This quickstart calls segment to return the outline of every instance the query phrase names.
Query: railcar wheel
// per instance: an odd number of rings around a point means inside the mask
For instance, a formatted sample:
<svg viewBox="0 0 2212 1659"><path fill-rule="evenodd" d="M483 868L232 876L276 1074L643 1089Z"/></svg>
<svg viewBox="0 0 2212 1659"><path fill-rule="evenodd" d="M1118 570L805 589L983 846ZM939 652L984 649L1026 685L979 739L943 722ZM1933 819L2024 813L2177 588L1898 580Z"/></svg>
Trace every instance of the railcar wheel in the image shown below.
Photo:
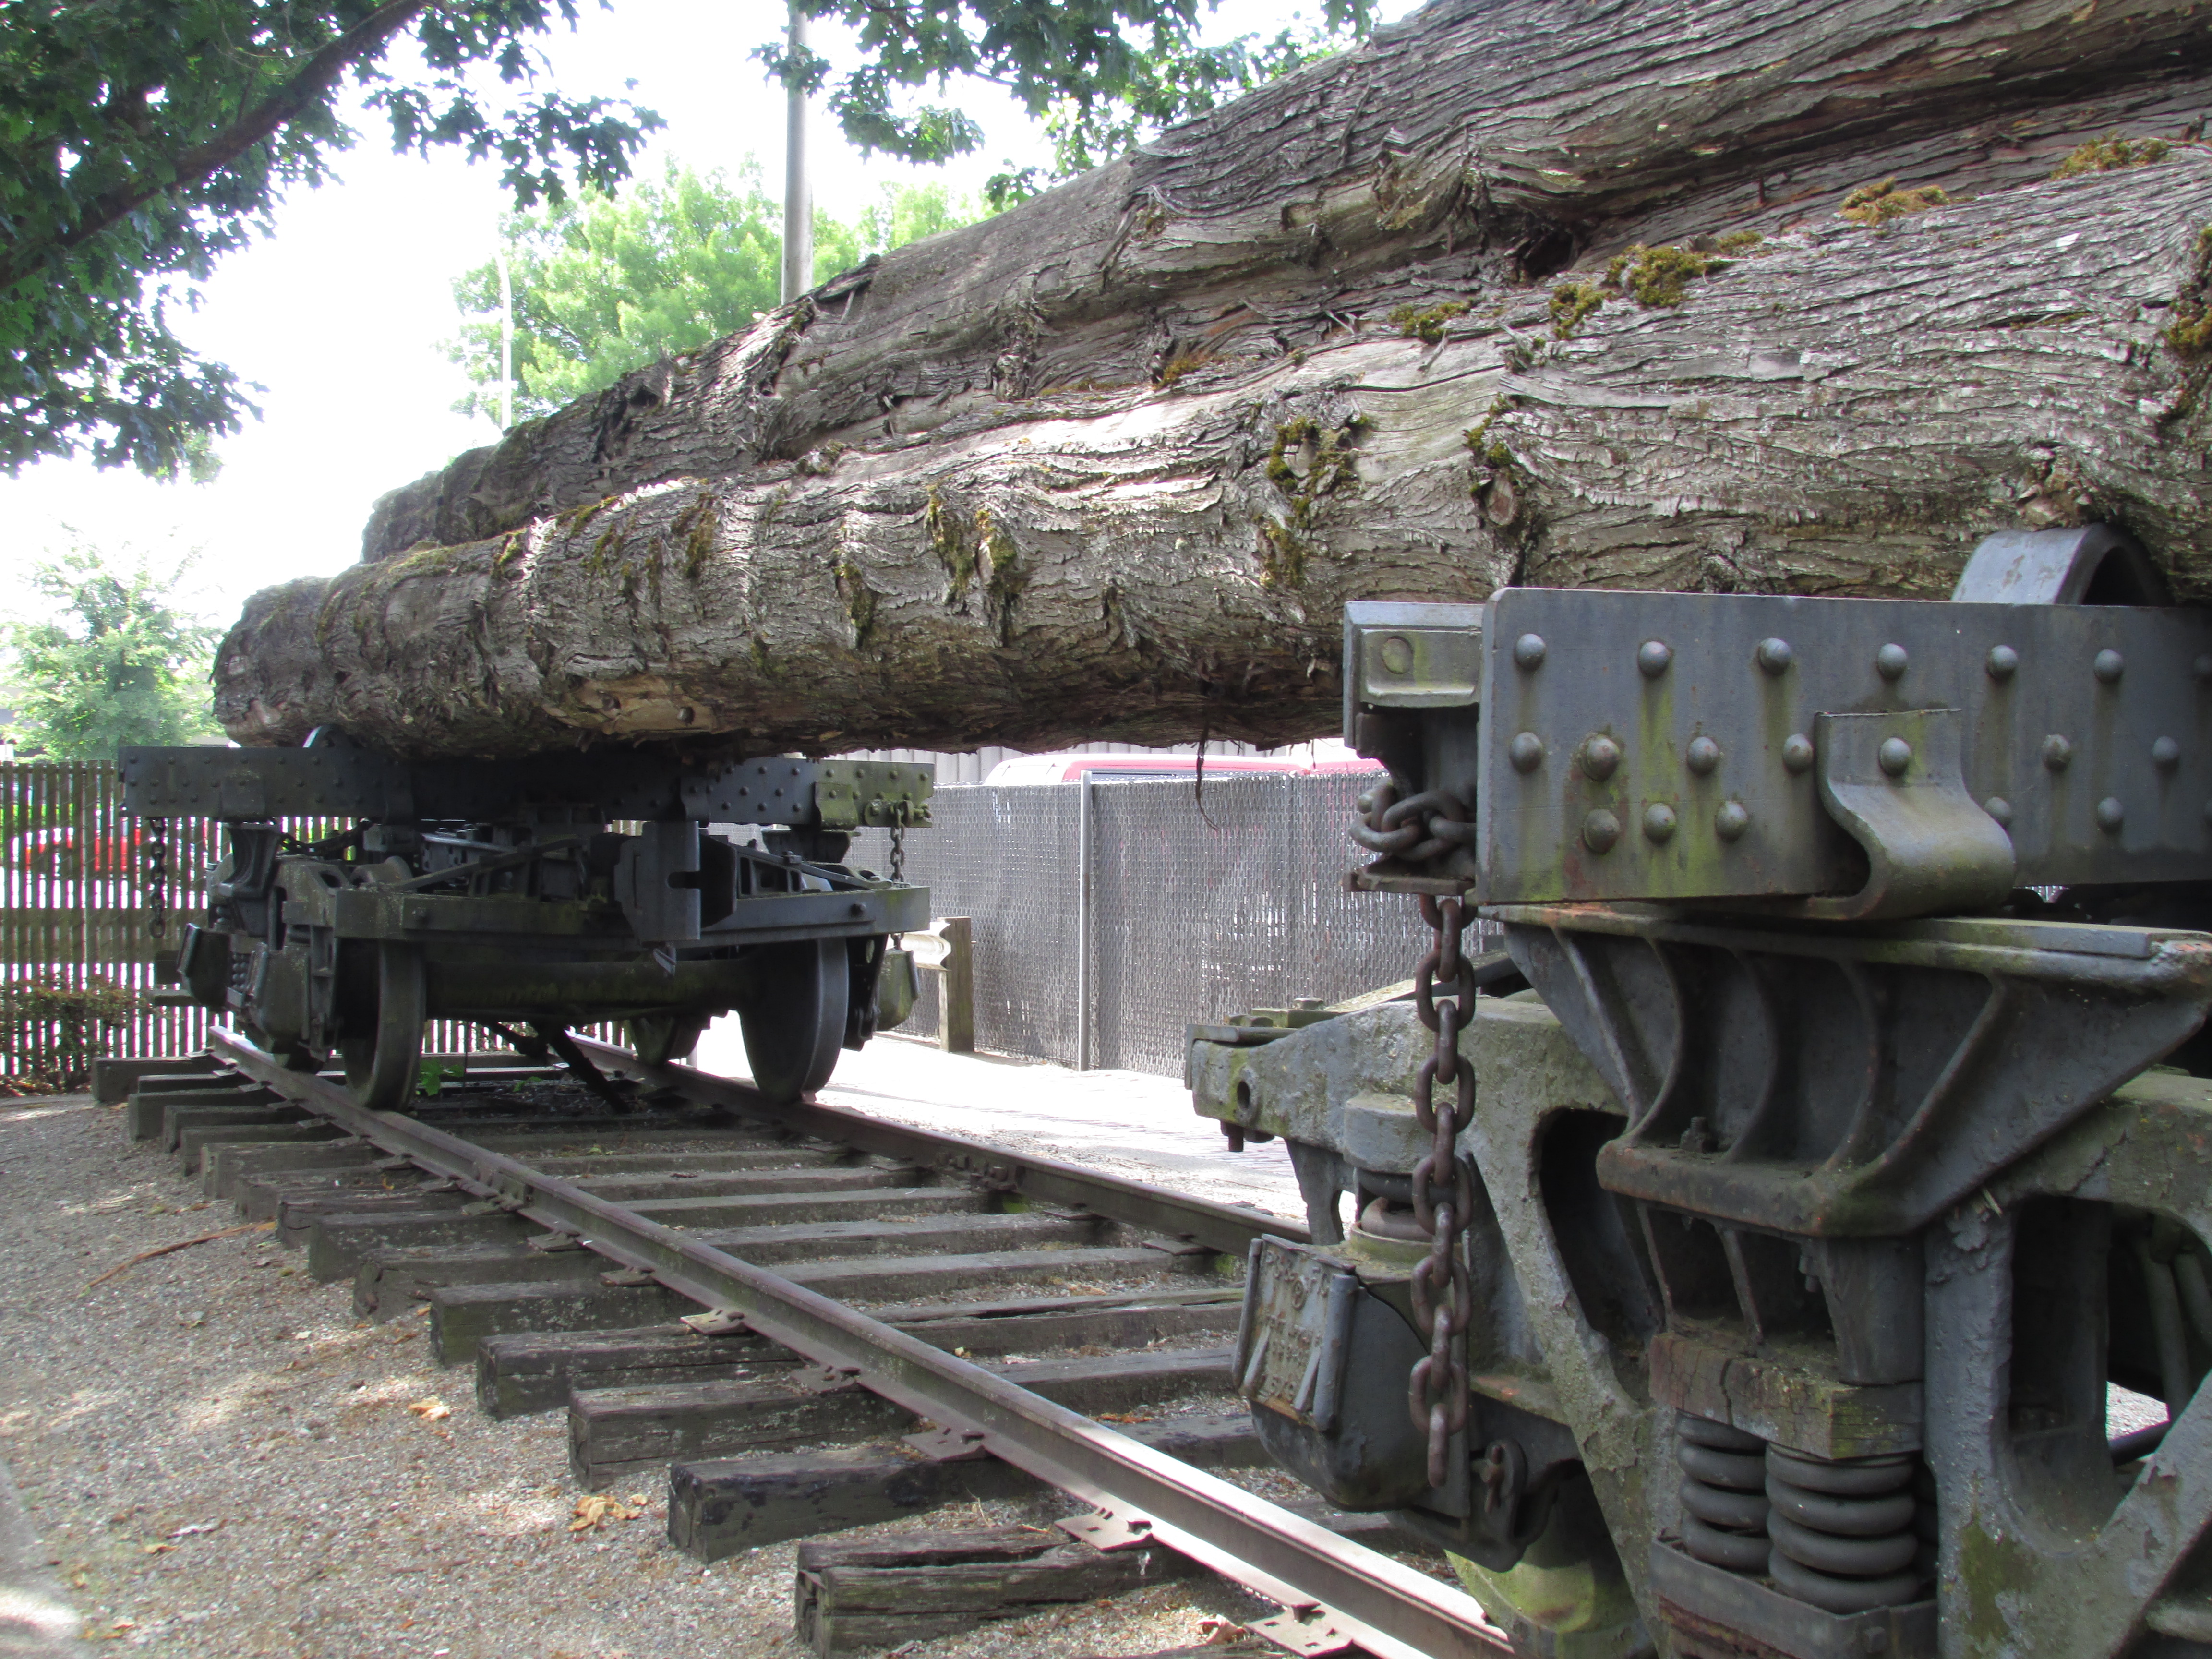
<svg viewBox="0 0 2212 1659"><path fill-rule="evenodd" d="M418 1085L426 1005L424 975L419 947L385 940L378 945L376 1022L374 1034L344 1039L340 1045L349 1088L359 1105L374 1111L397 1111L411 1101Z"/></svg>
<svg viewBox="0 0 2212 1659"><path fill-rule="evenodd" d="M758 951L760 988L738 1012L754 1085L773 1100L787 1103L821 1087L830 1077L846 1033L850 977L848 948L842 939L794 941L765 947Z"/></svg>
<svg viewBox="0 0 2212 1659"><path fill-rule="evenodd" d="M678 1014L633 1017L626 1022L627 1035L634 1053L647 1064L659 1065L689 1059L710 1021L705 1013Z"/></svg>

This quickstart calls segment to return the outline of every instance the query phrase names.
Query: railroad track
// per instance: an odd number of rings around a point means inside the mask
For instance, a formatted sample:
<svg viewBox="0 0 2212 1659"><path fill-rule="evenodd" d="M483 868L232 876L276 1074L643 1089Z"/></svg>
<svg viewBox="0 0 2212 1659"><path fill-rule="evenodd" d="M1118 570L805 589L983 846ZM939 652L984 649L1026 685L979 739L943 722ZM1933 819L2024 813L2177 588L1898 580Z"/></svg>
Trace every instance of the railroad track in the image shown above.
<svg viewBox="0 0 2212 1659"><path fill-rule="evenodd" d="M317 1279L353 1280L357 1312L380 1319L427 1306L429 1340L441 1363L474 1366L479 1408L498 1418L567 1408L572 1474L593 1490L668 1471L671 1540L699 1559L922 1511L938 1503L1056 1486L1095 1509L1061 1525L1080 1543L1107 1551L1165 1547L1282 1606L1254 1628L1290 1652L1437 1659L1500 1651L1499 1635L1459 1588L1241 1488L1212 1471L1265 1464L1231 1376L1245 1257L1261 1237L1304 1239L1301 1223L817 1103L773 1105L745 1085L585 1042L590 1061L628 1082L631 1109L621 1114L524 1063L484 1066L407 1115L365 1111L336 1080L291 1071L241 1039L218 1030L199 1069L140 1079L128 1103L129 1133L171 1149L206 1188L304 1249Z"/></svg>

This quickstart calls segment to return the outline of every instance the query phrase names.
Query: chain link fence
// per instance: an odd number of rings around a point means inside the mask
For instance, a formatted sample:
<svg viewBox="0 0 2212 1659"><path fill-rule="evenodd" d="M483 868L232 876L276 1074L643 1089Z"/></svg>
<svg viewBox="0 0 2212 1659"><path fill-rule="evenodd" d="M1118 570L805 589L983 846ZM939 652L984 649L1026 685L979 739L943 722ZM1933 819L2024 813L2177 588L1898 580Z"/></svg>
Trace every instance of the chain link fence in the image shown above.
<svg viewBox="0 0 2212 1659"><path fill-rule="evenodd" d="M1232 775L1205 781L1202 796L1185 780L939 787L931 828L906 836L906 876L931 888L933 915L970 916L974 921L976 1041L981 1048L1066 1063L1180 1075L1188 1024L1307 996L1334 1001L1407 978L1428 941L1410 899L1343 890L1341 875L1359 860L1346 834L1368 775ZM889 867L888 836L871 830L854 843L853 862L880 872ZM924 1035L935 1031L934 980L925 976L923 1001L904 1030Z"/></svg>

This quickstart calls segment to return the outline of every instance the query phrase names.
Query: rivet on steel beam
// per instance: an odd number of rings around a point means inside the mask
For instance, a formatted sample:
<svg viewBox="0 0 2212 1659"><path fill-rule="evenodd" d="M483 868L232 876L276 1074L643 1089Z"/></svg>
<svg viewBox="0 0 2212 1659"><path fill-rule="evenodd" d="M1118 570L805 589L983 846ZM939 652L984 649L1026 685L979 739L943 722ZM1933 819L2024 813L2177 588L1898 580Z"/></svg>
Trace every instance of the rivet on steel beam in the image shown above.
<svg viewBox="0 0 2212 1659"><path fill-rule="evenodd" d="M1881 770L1891 778L1901 777L1913 760L1911 745L1902 738L1892 737L1881 743L1876 757Z"/></svg>
<svg viewBox="0 0 2212 1659"><path fill-rule="evenodd" d="M1785 739L1782 746L1781 757L1785 769L1794 774L1803 774L1810 769L1814 760L1814 749L1811 739L1803 734L1793 734Z"/></svg>
<svg viewBox="0 0 2212 1659"><path fill-rule="evenodd" d="M2100 827L2108 834L2119 832L2124 823L2125 810L2124 804L2116 797L2108 796L2099 801L2095 809L2095 817Z"/></svg>
<svg viewBox="0 0 2212 1659"><path fill-rule="evenodd" d="M1794 654L1789 641L1778 637L1771 637L1759 642L1756 649L1755 659L1759 668L1770 676L1778 677L1786 672L1791 665Z"/></svg>
<svg viewBox="0 0 2212 1659"><path fill-rule="evenodd" d="M2093 671L2097 679L2106 684L2116 684L2123 676L2125 660L2118 650L2107 648L2098 653L2094 661Z"/></svg>
<svg viewBox="0 0 2212 1659"><path fill-rule="evenodd" d="M1516 641L1513 653L1516 665L1523 671L1534 671L1540 665L1547 653L1547 643L1540 635L1532 632L1522 635Z"/></svg>
<svg viewBox="0 0 2212 1659"><path fill-rule="evenodd" d="M1884 680L1895 682L1904 675L1909 665L1909 656L1904 646L1893 642L1883 645L1877 653L1875 664L1878 672Z"/></svg>
<svg viewBox="0 0 2212 1659"><path fill-rule="evenodd" d="M2064 736L2056 733L2046 736L2041 746L2041 758L2046 769L2055 773L2063 771L2070 763L2072 753L2071 744Z"/></svg>
<svg viewBox="0 0 2212 1659"><path fill-rule="evenodd" d="M1656 679L1667 672L1674 654L1670 647L1659 640L1647 640L1638 648L1637 659L1639 670L1647 679Z"/></svg>
<svg viewBox="0 0 2212 1659"><path fill-rule="evenodd" d="M1533 772L1541 764L1545 755L1545 747L1540 737L1533 732L1524 731L1515 736L1509 747L1509 757L1516 770L1525 775Z"/></svg>
<svg viewBox="0 0 2212 1659"><path fill-rule="evenodd" d="M2002 682L2008 680L2016 673L2019 664L2018 651L2008 645L2000 644L1990 648L1986 658L1986 672L1990 678Z"/></svg>
<svg viewBox="0 0 2212 1659"><path fill-rule="evenodd" d="M1617 769L1621 757L1620 747L1613 738L1602 733L1595 733L1586 738L1582 747L1580 760L1581 769L1586 778L1601 782L1609 779Z"/></svg>
<svg viewBox="0 0 2212 1659"><path fill-rule="evenodd" d="M1647 807L1643 814L1642 827L1645 837L1656 844L1662 844L1671 838L1676 828L1677 819L1674 809L1664 803L1654 802Z"/></svg>
<svg viewBox="0 0 2212 1659"><path fill-rule="evenodd" d="M1402 676L1410 672L1413 664L1413 653L1411 643L1404 635L1390 635L1382 639L1377 649L1382 665L1392 674Z"/></svg>
<svg viewBox="0 0 2212 1659"><path fill-rule="evenodd" d="M2003 797L1992 795L1983 803L1986 813L2000 826L2008 829L2013 818L2013 808Z"/></svg>
<svg viewBox="0 0 2212 1659"><path fill-rule="evenodd" d="M1732 842L1739 839L1749 827L1750 813L1740 801L1731 800L1725 803L1717 811L1714 820L1715 833L1722 841Z"/></svg>
<svg viewBox="0 0 2212 1659"><path fill-rule="evenodd" d="M1685 764L1693 775L1701 777L1709 776L1717 768L1722 757L1720 747L1713 738L1702 735L1692 739L1687 746L1685 757Z"/></svg>
<svg viewBox="0 0 2212 1659"><path fill-rule="evenodd" d="M2180 758L2180 750L2178 742L2170 737L2161 736L2154 740L2151 752L2153 763L2160 770L2170 771L2179 765Z"/></svg>
<svg viewBox="0 0 2212 1659"><path fill-rule="evenodd" d="M1591 852L1600 854L1608 852L1618 842L1621 827L1618 817L1611 811L1601 809L1589 812L1583 822L1581 838Z"/></svg>

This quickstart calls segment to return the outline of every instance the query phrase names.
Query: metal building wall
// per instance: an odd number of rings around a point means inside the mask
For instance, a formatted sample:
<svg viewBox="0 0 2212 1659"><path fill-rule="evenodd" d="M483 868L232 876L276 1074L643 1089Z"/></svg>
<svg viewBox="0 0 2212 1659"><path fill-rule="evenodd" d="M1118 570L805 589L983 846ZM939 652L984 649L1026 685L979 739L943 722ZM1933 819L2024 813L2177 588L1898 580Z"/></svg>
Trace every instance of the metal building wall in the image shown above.
<svg viewBox="0 0 2212 1659"><path fill-rule="evenodd" d="M1343 891L1341 874L1359 860L1345 833L1368 777L1335 774L1285 776L1227 775L1207 781L1201 798L1181 779L1008 787L941 785L931 828L906 836L906 875L931 887L933 915L967 915L975 920L977 1043L984 1049L1073 1064L1180 1074L1188 1024L1308 995L1334 1001L1408 977L1425 943L1411 900ZM854 844L853 861L879 872L889 867L888 836L871 830ZM937 1019L932 985L926 978L924 1001L906 1029L927 1034Z"/></svg>

